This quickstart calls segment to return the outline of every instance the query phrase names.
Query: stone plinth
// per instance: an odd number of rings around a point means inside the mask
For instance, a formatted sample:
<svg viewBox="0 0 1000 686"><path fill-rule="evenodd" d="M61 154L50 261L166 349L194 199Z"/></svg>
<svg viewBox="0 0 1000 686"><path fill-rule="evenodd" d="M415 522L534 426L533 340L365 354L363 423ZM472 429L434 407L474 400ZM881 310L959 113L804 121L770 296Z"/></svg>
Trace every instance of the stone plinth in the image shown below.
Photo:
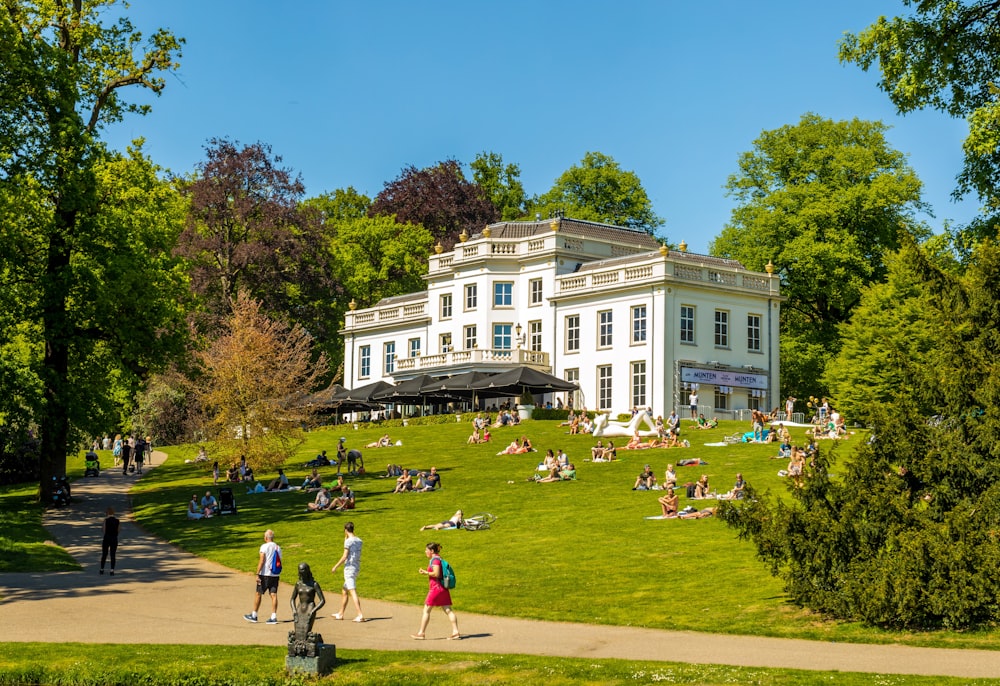
<svg viewBox="0 0 1000 686"><path fill-rule="evenodd" d="M286 656L286 669L290 672L296 672L321 676L328 674L333 670L336 660L336 649L334 644L321 644L318 648L316 657Z"/></svg>

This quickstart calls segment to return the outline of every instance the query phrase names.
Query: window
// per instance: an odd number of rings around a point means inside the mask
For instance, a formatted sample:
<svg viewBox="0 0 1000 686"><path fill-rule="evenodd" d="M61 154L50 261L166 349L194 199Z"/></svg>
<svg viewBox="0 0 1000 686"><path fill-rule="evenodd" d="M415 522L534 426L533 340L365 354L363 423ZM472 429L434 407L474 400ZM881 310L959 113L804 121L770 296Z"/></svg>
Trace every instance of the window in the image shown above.
<svg viewBox="0 0 1000 686"><path fill-rule="evenodd" d="M477 307L477 284L469 284L465 286L465 310L475 310Z"/></svg>
<svg viewBox="0 0 1000 686"><path fill-rule="evenodd" d="M695 310L694 306L682 305L680 309L680 342L694 344L695 342Z"/></svg>
<svg viewBox="0 0 1000 686"><path fill-rule="evenodd" d="M728 332L728 324L729 312L722 310L715 310L715 347L729 347Z"/></svg>
<svg viewBox="0 0 1000 686"><path fill-rule="evenodd" d="M439 335L439 342L441 353L447 353L452 352L453 348L452 343L452 338L451 333L445 333Z"/></svg>
<svg viewBox="0 0 1000 686"><path fill-rule="evenodd" d="M582 392L578 390L571 392L567 399L568 409L578 408L582 406ZM564 373L564 377L567 381L578 384L580 377L578 368L574 368L570 369L566 369Z"/></svg>
<svg viewBox="0 0 1000 686"><path fill-rule="evenodd" d="M756 314L748 314L747 319L747 350L753 352L761 352L761 316Z"/></svg>
<svg viewBox="0 0 1000 686"><path fill-rule="evenodd" d="M529 350L535 352L542 352L542 321L531 321L528 326L529 332Z"/></svg>
<svg viewBox="0 0 1000 686"><path fill-rule="evenodd" d="M529 305L540 305L543 301L543 290L542 279L533 279L529 281Z"/></svg>
<svg viewBox="0 0 1000 686"><path fill-rule="evenodd" d="M729 410L728 395L719 388L717 387L714 393L714 409L724 411Z"/></svg>
<svg viewBox="0 0 1000 686"><path fill-rule="evenodd" d="M755 410L762 410L760 393L752 390L748 392L748 401L747 405L748 409Z"/></svg>
<svg viewBox="0 0 1000 686"><path fill-rule="evenodd" d="M646 339L647 322L646 305L632 307L632 344L638 344L645 343Z"/></svg>
<svg viewBox="0 0 1000 686"><path fill-rule="evenodd" d="M613 336L612 310L598 312L599 332L598 348L607 348L612 346Z"/></svg>
<svg viewBox="0 0 1000 686"><path fill-rule="evenodd" d="M643 408L647 405L646 398L646 361L637 361L631 363L631 406Z"/></svg>
<svg viewBox="0 0 1000 686"><path fill-rule="evenodd" d="M452 316L452 294L444 294L440 296L440 319L450 319Z"/></svg>
<svg viewBox="0 0 1000 686"><path fill-rule="evenodd" d="M512 307L513 304L512 299L513 282L494 282L494 290L493 307Z"/></svg>
<svg viewBox="0 0 1000 686"><path fill-rule="evenodd" d="M512 347L512 325L508 323L506 324L494 324L493 329L493 349L498 350L510 350Z"/></svg>
<svg viewBox="0 0 1000 686"><path fill-rule="evenodd" d="M396 353L395 348L395 342L388 342L384 344L384 375L390 375L394 373L395 365L395 357Z"/></svg>
<svg viewBox="0 0 1000 686"><path fill-rule="evenodd" d="M597 367L598 375L598 409L603 410L610 410L612 406L612 368L609 364Z"/></svg>
<svg viewBox="0 0 1000 686"><path fill-rule="evenodd" d="M580 351L580 319L579 315L571 315L566 317L566 348L567 352Z"/></svg>
<svg viewBox="0 0 1000 686"><path fill-rule="evenodd" d="M477 327L474 325L464 327L464 332L465 350L471 350L477 348Z"/></svg>
<svg viewBox="0 0 1000 686"><path fill-rule="evenodd" d="M371 345L365 345L360 347L359 354L359 378L368 378L371 374Z"/></svg>
<svg viewBox="0 0 1000 686"><path fill-rule="evenodd" d="M420 356L421 348L421 341L418 337L413 339L409 339L408 343L409 355L412 358Z"/></svg>

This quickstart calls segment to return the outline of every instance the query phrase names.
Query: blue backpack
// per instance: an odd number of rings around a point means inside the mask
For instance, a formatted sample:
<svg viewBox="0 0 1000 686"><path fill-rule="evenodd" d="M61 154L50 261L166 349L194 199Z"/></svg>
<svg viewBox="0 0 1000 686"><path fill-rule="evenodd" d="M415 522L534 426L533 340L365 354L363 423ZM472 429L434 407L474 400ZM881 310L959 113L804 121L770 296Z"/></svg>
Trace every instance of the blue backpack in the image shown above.
<svg viewBox="0 0 1000 686"><path fill-rule="evenodd" d="M456 585L456 576L453 568L447 561L442 558L441 560L442 584L445 589L454 589Z"/></svg>
<svg viewBox="0 0 1000 686"><path fill-rule="evenodd" d="M270 571L272 575L280 575L282 570L282 566L281 553L280 548L276 548L272 562Z"/></svg>

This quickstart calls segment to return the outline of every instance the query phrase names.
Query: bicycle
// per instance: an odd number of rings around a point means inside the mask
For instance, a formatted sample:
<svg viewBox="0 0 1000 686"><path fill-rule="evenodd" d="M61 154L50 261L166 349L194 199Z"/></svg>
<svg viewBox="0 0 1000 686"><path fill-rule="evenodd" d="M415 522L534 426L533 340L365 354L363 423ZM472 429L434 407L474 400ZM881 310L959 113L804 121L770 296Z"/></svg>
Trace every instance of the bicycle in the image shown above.
<svg viewBox="0 0 1000 686"><path fill-rule="evenodd" d="M468 517L463 520L463 528L470 531L484 530L489 529L491 524L496 521L496 516L489 513L479 513Z"/></svg>

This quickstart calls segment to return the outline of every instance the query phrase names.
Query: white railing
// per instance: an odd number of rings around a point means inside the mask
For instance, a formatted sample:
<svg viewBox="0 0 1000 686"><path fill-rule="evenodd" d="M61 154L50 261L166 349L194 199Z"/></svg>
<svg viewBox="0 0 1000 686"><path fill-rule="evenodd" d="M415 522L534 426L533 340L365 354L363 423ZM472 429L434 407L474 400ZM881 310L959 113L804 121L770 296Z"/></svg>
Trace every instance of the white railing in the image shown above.
<svg viewBox="0 0 1000 686"><path fill-rule="evenodd" d="M436 369L479 363L512 364L530 365L550 372L549 353L522 349L474 349L396 359L396 370L405 372L414 371L432 371Z"/></svg>

